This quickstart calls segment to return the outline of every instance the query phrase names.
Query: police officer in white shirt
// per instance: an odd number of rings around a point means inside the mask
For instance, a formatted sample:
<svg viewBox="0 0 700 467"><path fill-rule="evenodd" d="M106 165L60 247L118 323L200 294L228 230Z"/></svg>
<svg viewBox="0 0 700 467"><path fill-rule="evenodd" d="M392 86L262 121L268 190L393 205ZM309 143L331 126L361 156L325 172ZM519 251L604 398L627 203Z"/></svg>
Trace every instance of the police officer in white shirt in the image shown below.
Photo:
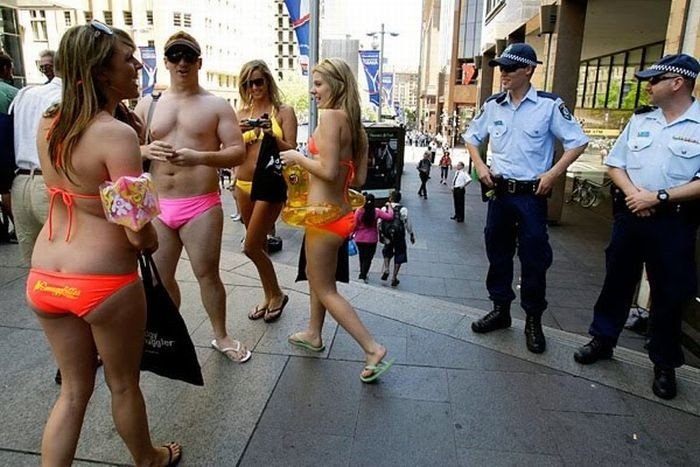
<svg viewBox="0 0 700 467"><path fill-rule="evenodd" d="M526 43L515 43L508 46L500 57L490 61L489 66L499 66L504 92L491 96L485 103L480 114L471 123L464 136L470 155L482 184L496 195L489 200L485 237L489 268L486 283L494 309L479 320L472 323L472 331L482 333L509 327L511 323L510 303L516 298L512 288L513 270L513 257L517 247L521 265L521 305L526 314L525 335L528 349L534 353L545 352L546 343L541 324L541 316L547 307L546 294L546 273L552 262L552 251L548 241L547 224L547 198L557 178L563 175L570 164L583 153L588 141L579 123L574 119L561 98L553 94L536 90L530 82L538 61L534 49ZM491 168L481 159L478 148L488 135L491 142ZM553 164L555 139L560 139L565 150L561 158Z"/></svg>
<svg viewBox="0 0 700 467"><path fill-rule="evenodd" d="M465 193L466 187L471 181L464 170L465 166L463 162L459 161L456 167L457 169L453 178L452 188L454 207L454 214L450 219L460 222L464 222L465 214Z"/></svg>
<svg viewBox="0 0 700 467"><path fill-rule="evenodd" d="M574 354L575 361L587 365L611 357L630 308L642 264L646 265L651 291L649 356L654 365L653 391L659 398L672 399L677 393L674 369L684 364L681 342L682 309L696 294L695 248L700 209L700 105L692 95L700 65L696 59L686 54L667 55L646 70L637 72L635 77L646 82L646 89L655 107L646 106L636 111L615 144L606 161L609 175L616 187L613 204L615 214L610 244L606 251L606 275L602 290L594 308L594 319L588 331L594 338Z"/></svg>

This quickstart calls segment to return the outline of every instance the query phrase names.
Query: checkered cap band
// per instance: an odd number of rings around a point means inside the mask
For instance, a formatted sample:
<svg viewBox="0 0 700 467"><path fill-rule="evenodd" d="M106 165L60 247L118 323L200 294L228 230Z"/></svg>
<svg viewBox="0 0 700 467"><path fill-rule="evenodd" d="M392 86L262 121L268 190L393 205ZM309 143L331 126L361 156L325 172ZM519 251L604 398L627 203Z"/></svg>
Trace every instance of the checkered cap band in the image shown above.
<svg viewBox="0 0 700 467"><path fill-rule="evenodd" d="M691 79L696 79L699 74L690 70L683 68L675 66L663 65L654 64L649 68L651 69L679 74L687 77Z"/></svg>
<svg viewBox="0 0 700 467"><path fill-rule="evenodd" d="M530 60L520 56L508 53L504 53L498 58L504 58L523 63L529 65L533 66L537 66L539 64L538 63L532 60Z"/></svg>

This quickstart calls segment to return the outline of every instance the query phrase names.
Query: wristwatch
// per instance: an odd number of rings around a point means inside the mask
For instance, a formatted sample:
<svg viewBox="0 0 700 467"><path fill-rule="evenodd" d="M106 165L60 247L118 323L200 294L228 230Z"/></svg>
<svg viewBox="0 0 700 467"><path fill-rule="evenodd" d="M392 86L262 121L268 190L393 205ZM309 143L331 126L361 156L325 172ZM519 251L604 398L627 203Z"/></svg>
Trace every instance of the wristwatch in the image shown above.
<svg viewBox="0 0 700 467"><path fill-rule="evenodd" d="M668 202L670 196L668 192L664 189L660 189L657 193L657 199L662 203Z"/></svg>

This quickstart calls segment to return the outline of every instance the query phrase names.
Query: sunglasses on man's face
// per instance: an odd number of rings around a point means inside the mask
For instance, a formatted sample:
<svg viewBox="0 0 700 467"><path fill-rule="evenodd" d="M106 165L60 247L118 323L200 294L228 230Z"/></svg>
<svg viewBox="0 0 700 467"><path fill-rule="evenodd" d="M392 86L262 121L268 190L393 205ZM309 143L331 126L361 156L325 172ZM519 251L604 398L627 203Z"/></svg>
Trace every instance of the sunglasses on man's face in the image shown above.
<svg viewBox="0 0 700 467"><path fill-rule="evenodd" d="M518 70L519 69L527 67L524 65L514 64L512 65L499 65L499 69L501 73L512 73Z"/></svg>
<svg viewBox="0 0 700 467"><path fill-rule="evenodd" d="M250 79L244 82L243 84L245 88L251 88L254 86L259 87L263 87L265 83L265 79L263 78L259 78L255 79Z"/></svg>
<svg viewBox="0 0 700 467"><path fill-rule="evenodd" d="M661 82L666 80L678 78L683 78L680 76L671 76L667 75L665 76L656 76L649 78L648 82L653 86Z"/></svg>
<svg viewBox="0 0 700 467"><path fill-rule="evenodd" d="M199 56L195 53L191 51L179 50L177 51L171 52L166 55L167 60L172 63L175 64L179 63L183 58L186 63L193 64L198 60Z"/></svg>
<svg viewBox="0 0 700 467"><path fill-rule="evenodd" d="M96 37L102 34L108 35L110 36L114 34L111 28L105 24L99 21L92 19L89 24L95 31L95 35Z"/></svg>

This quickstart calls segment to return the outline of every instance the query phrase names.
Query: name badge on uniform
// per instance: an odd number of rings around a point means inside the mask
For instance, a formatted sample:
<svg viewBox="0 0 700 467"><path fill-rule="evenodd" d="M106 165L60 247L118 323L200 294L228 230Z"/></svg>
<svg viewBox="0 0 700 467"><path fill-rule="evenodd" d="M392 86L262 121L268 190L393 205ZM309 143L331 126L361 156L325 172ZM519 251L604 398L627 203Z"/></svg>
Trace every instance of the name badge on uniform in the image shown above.
<svg viewBox="0 0 700 467"><path fill-rule="evenodd" d="M680 136L673 136L672 139L675 140L692 143L696 144L700 144L700 142L694 139L686 137Z"/></svg>
<svg viewBox="0 0 700 467"><path fill-rule="evenodd" d="M503 126L503 121L501 120L496 120L495 122L494 120L494 125L497 126Z"/></svg>
<svg viewBox="0 0 700 467"><path fill-rule="evenodd" d="M639 132L638 133L638 137L648 137L650 136L650 132L648 131L641 131Z"/></svg>

